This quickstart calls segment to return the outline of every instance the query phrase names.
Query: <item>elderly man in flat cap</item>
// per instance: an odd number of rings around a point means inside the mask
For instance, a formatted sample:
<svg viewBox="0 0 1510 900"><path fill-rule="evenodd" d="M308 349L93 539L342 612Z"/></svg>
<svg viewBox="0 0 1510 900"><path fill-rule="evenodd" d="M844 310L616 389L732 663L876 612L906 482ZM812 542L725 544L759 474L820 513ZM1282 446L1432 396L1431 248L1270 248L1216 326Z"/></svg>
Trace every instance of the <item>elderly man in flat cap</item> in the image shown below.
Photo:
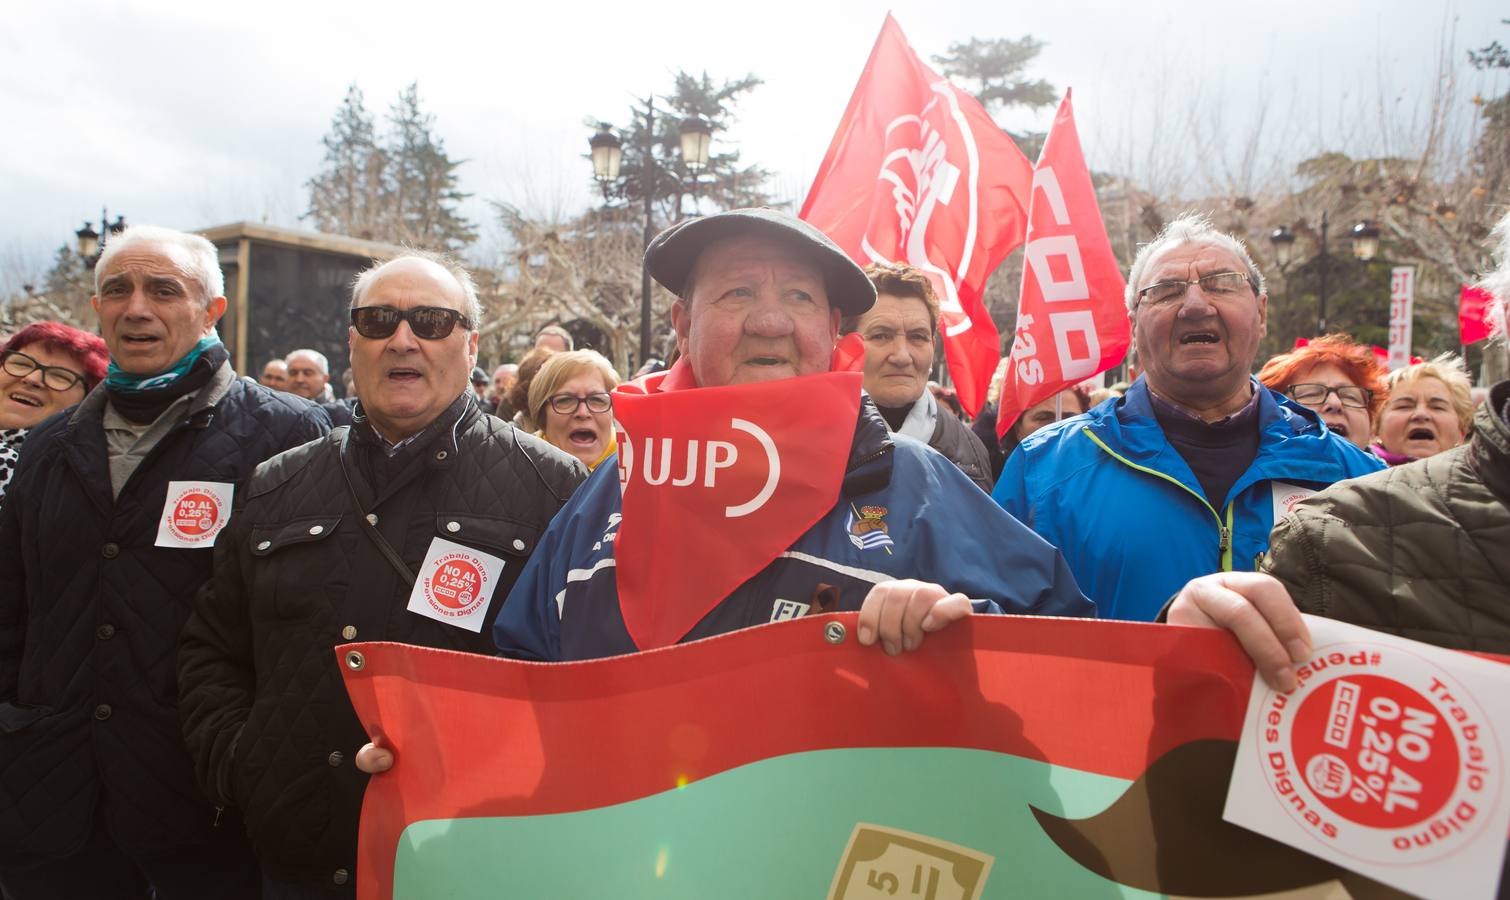
<svg viewBox="0 0 1510 900"><path fill-rule="evenodd" d="M1086 616L1093 613L1056 550L991 503L954 465L922 443L891 432L868 397L861 399L857 420L831 423L848 434L843 480L830 508L786 549L712 607L680 640L691 640L812 611L862 610L857 632L862 644L880 642L889 654L914 649L927 634L975 610ZM767 209L746 209L685 221L660 234L647 249L645 264L656 280L678 296L671 310L681 358L669 372L648 377L638 388L649 394L792 379L829 371L842 317L860 315L875 302L876 290L866 274L823 234L798 219ZM495 627L495 640L506 655L549 660L595 658L640 650L625 625L613 552L622 514L620 472L605 464L557 518L515 587ZM724 520L730 551L748 537L733 520ZM641 552L684 553L674 540L661 539ZM795 380L789 401L795 408L812 401ZM679 564L702 569L708 562L686 558ZM1002 536L1002 540L978 541L981 532Z"/></svg>

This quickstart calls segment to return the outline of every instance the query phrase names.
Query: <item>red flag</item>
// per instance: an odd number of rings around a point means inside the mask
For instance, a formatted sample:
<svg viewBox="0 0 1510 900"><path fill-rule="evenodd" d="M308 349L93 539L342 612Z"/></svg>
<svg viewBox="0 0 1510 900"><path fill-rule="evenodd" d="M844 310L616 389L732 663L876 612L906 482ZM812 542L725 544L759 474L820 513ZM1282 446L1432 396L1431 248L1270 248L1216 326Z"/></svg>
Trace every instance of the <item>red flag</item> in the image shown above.
<svg viewBox="0 0 1510 900"><path fill-rule="evenodd" d="M964 408L973 415L980 409L1000 355L999 335L981 300L987 277L1023 239L1032 171L1029 161L974 98L954 87L923 63L908 44L898 24L889 14L799 215L827 234L860 264L900 261L927 272L941 301L941 327L949 370Z"/></svg>
<svg viewBox="0 0 1510 900"><path fill-rule="evenodd" d="M1025 410L1067 387L1115 366L1124 359L1130 340L1130 326L1124 299L1125 283L1107 236L1077 133L1068 89L1034 171L1021 295L1010 364L1006 370L997 422L998 437L1002 436Z"/></svg>
<svg viewBox="0 0 1510 900"><path fill-rule="evenodd" d="M1487 291L1466 284L1461 287L1459 303L1459 317L1460 343L1466 345L1488 338L1495 331L1492 319L1493 312L1496 306L1495 298Z"/></svg>
<svg viewBox="0 0 1510 900"><path fill-rule="evenodd" d="M862 374L839 372L746 385L666 391L690 371L683 361L662 379L614 392L623 517L614 545L618 595L625 625L636 646L642 650L671 645L687 634L716 604L778 556L833 507L841 485L859 405Z"/></svg>

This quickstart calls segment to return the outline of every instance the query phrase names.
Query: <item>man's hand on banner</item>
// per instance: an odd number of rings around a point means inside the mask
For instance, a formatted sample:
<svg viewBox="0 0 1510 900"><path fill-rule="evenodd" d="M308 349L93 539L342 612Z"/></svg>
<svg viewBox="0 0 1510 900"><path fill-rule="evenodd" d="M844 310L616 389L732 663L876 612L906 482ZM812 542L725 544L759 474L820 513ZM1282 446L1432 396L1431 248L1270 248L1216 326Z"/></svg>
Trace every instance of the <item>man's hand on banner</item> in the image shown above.
<svg viewBox="0 0 1510 900"><path fill-rule="evenodd" d="M1232 632L1254 663L1265 682L1279 692L1295 688L1295 666L1310 658L1312 640L1300 613L1282 583L1271 576L1261 573L1223 572L1193 579L1180 592L1170 606L1167 619L1170 624L1224 628Z"/></svg>
<svg viewBox="0 0 1510 900"><path fill-rule="evenodd" d="M394 758L392 751L369 742L360 749L355 758L355 764L359 771L369 774L378 774L388 770L393 766Z"/></svg>
<svg viewBox="0 0 1510 900"><path fill-rule="evenodd" d="M891 656L918 648L927 634L941 629L972 613L972 606L969 599L962 594L952 594L939 585L913 580L882 582L871 589L862 604L857 625L857 634L860 645L870 646L879 640L885 652Z"/></svg>

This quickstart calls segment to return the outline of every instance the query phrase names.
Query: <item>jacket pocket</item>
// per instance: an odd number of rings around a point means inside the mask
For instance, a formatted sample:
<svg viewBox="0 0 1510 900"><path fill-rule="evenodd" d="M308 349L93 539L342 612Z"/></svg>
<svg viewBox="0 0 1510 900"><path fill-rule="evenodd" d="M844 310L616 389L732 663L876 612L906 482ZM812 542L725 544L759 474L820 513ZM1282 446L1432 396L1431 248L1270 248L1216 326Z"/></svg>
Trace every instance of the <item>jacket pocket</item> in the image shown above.
<svg viewBox="0 0 1510 900"><path fill-rule="evenodd" d="M508 518L464 513L449 514L441 513L436 516L436 536L458 543L467 545L507 560L516 560L520 565L534 549L541 535L541 529Z"/></svg>
<svg viewBox="0 0 1510 900"><path fill-rule="evenodd" d="M90 833L98 787L89 746L89 732L84 707L59 711L48 707L0 703L0 860L16 862L65 856L80 849Z"/></svg>
<svg viewBox="0 0 1510 900"><path fill-rule="evenodd" d="M252 559L251 579L253 608L271 609L275 618L282 620L303 620L314 616L326 603L325 592L327 576L340 567L338 561L331 556L339 551L329 540L338 530L342 518L339 514L300 518L278 523L259 524L248 531L248 546Z"/></svg>

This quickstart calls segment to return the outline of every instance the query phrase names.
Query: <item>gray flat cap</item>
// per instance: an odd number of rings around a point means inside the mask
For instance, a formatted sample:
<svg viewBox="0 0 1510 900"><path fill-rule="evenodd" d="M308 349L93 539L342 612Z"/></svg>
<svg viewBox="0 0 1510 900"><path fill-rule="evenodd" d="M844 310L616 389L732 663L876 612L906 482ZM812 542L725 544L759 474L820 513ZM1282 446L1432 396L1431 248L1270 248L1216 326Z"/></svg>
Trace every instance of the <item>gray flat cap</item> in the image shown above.
<svg viewBox="0 0 1510 900"><path fill-rule="evenodd" d="M687 278L700 254L716 241L739 236L774 236L791 240L795 246L807 251L823 273L830 305L848 316L860 315L872 307L876 298L876 290L868 277L838 246L817 228L791 215L767 208L745 208L726 211L709 216L686 219L667 228L652 240L645 251L644 262L653 279L681 298Z"/></svg>

